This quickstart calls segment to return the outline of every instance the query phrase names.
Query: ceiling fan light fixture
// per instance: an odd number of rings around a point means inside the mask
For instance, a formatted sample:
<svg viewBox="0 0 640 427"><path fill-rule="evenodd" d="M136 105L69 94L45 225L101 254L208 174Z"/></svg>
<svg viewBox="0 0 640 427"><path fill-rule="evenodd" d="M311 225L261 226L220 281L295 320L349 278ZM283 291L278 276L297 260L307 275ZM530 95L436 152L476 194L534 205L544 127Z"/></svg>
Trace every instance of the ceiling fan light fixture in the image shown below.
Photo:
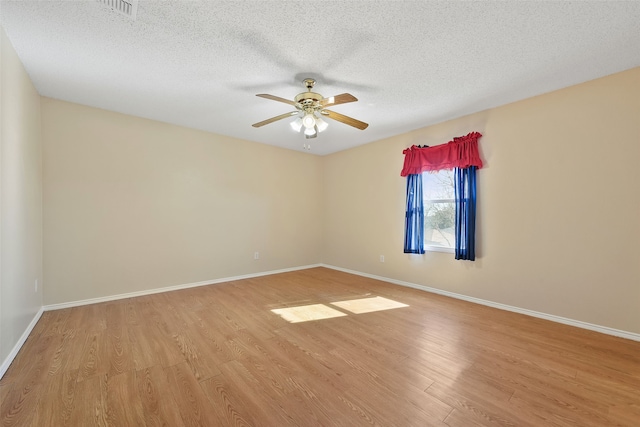
<svg viewBox="0 0 640 427"><path fill-rule="evenodd" d="M307 130L310 129L314 130L313 129L316 124L316 120L315 116L311 113L306 113L302 120L302 123Z"/></svg>
<svg viewBox="0 0 640 427"><path fill-rule="evenodd" d="M327 129L328 125L328 123L323 120L321 120L323 119L318 117L315 119L318 132L322 132Z"/></svg>
<svg viewBox="0 0 640 427"><path fill-rule="evenodd" d="M289 124L294 131L299 132L301 129L303 125L302 119L299 116L298 118Z"/></svg>
<svg viewBox="0 0 640 427"><path fill-rule="evenodd" d="M309 127L305 128L305 129L304 133L307 138L311 138L315 137L317 133L315 125L314 127L308 128Z"/></svg>

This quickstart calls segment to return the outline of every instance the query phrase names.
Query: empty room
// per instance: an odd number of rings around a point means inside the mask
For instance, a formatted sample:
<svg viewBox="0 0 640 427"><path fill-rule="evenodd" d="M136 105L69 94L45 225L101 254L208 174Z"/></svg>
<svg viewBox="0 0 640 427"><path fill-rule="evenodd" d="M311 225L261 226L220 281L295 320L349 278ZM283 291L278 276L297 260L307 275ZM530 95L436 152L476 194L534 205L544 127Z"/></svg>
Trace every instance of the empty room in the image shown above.
<svg viewBox="0 0 640 427"><path fill-rule="evenodd" d="M154 1L150 0L0 1L0 422L2 426L597 426L640 426L640 6L637 1L447 1Z"/></svg>

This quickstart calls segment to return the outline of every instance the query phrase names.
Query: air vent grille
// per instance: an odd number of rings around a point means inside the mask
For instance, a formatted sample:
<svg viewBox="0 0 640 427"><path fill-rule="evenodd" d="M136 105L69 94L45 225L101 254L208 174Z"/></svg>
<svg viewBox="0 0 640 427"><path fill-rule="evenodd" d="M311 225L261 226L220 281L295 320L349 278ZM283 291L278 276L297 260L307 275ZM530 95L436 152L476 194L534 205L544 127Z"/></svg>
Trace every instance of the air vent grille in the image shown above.
<svg viewBox="0 0 640 427"><path fill-rule="evenodd" d="M113 11L128 17L133 20L137 19L136 18L137 8L138 4L138 0L95 0L108 7Z"/></svg>

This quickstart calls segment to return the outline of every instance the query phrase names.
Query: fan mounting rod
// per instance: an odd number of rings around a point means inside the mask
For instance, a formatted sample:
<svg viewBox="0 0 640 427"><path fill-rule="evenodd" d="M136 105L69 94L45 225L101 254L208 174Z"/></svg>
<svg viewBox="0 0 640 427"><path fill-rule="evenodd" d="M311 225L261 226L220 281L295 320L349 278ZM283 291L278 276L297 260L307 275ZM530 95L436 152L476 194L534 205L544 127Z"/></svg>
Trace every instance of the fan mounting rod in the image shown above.
<svg viewBox="0 0 640 427"><path fill-rule="evenodd" d="M307 78L303 80L303 83L309 92L313 88L316 82L314 79L310 78Z"/></svg>

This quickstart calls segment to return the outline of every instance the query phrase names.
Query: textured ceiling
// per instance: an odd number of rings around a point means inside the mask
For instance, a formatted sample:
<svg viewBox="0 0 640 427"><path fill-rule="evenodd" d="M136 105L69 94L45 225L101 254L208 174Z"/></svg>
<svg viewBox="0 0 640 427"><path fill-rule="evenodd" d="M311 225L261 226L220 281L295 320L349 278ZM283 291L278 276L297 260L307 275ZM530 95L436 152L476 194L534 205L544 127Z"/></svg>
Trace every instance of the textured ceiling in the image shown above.
<svg viewBox="0 0 640 427"><path fill-rule="evenodd" d="M123 16L94 1L0 1L1 22L40 95L296 150L311 141L313 154L327 154L631 68L640 66L640 1L563 2L343 1L140 1L135 21ZM327 97L348 91L360 101L336 106L331 109L371 124L364 132L329 119L329 129L310 141L290 129L287 119L256 129L250 124L293 110L286 104L256 97L256 93L267 93L290 99L304 90L301 80L308 76L317 78L316 91Z"/></svg>

